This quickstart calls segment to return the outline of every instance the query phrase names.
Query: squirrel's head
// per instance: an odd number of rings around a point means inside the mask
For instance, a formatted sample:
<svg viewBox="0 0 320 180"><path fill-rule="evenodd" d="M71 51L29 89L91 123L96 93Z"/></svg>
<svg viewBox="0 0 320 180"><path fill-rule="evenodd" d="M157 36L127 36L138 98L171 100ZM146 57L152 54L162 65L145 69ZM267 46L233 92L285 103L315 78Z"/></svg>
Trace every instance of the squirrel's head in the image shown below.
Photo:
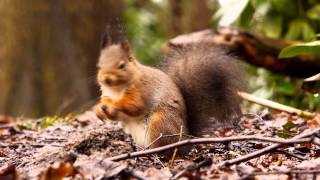
<svg viewBox="0 0 320 180"><path fill-rule="evenodd" d="M132 82L137 73L136 65L136 61L131 52L129 44L127 40L124 40L119 43L107 45L101 49L100 55L98 63L98 81L101 86L113 87L126 86Z"/></svg>

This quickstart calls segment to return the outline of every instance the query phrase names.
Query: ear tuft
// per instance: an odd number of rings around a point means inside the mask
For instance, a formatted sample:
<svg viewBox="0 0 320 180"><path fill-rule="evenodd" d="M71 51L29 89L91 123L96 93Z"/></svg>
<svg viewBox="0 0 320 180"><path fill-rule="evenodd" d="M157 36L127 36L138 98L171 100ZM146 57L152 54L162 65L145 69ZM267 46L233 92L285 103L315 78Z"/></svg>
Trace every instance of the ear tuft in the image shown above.
<svg viewBox="0 0 320 180"><path fill-rule="evenodd" d="M130 54L130 46L128 41L127 40L123 40L122 42L121 40L120 46L121 44L121 48L127 53Z"/></svg>
<svg viewBox="0 0 320 180"><path fill-rule="evenodd" d="M101 45L101 49L102 49L110 45L111 43L112 45L112 39L110 34L111 30L111 29L110 25L107 25L104 32L102 36Z"/></svg>
<svg viewBox="0 0 320 180"><path fill-rule="evenodd" d="M128 52L129 52L130 48L129 49L129 44L127 41L126 32L124 24L122 23L120 19L116 18L116 19L110 21L107 25L103 34L101 42L101 49L103 49L111 45L116 44L121 44L121 47ZM122 44L124 44L127 43L127 45L122 46Z"/></svg>

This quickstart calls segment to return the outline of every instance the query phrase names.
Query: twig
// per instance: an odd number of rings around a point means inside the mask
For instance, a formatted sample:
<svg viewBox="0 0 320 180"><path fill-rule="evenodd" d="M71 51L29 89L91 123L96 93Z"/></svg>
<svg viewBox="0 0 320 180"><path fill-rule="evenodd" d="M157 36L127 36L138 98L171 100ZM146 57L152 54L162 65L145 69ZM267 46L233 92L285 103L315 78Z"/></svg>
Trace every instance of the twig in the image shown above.
<svg viewBox="0 0 320 180"><path fill-rule="evenodd" d="M158 156L159 155L155 154L153 156L156 160L156 161L160 162L159 163L162 167L163 169L165 166Z"/></svg>
<svg viewBox="0 0 320 180"><path fill-rule="evenodd" d="M252 113L243 113L242 115L243 117L250 116L254 116L254 117L259 119L260 121L264 121L263 120L259 115Z"/></svg>
<svg viewBox="0 0 320 180"><path fill-rule="evenodd" d="M294 170L280 171L264 172L255 172L245 175L242 177L237 180L242 180L247 179L251 177L262 175L266 175L283 174L316 174L320 173L320 169L316 169L312 170Z"/></svg>
<svg viewBox="0 0 320 180"><path fill-rule="evenodd" d="M163 138L171 137L180 136L180 133L176 134L164 135ZM182 133L183 138L184 137L191 138L198 138L195 136L191 135Z"/></svg>
<svg viewBox="0 0 320 180"><path fill-rule="evenodd" d="M217 143L221 143L233 141L242 141L251 140L277 143L271 147L267 147L263 149L263 152L257 151L255 152L264 154L264 151L269 151L277 148L284 144L303 143L308 142L312 142L314 138L305 138L318 132L319 132L320 128L310 133L309 133L305 135L296 136L294 139L286 140L278 138L262 137L258 137L254 135L248 136L229 137L221 138L205 138L189 139L178 142L164 146L156 148L140 151L129 153L123 154L116 156L108 158L108 160L115 161L117 161L135 157L142 156L150 154L162 152L171 149L191 144L200 144ZM247 156L243 156L241 157L245 157Z"/></svg>
<svg viewBox="0 0 320 180"><path fill-rule="evenodd" d="M144 148L142 149L147 149L152 145L163 137L163 135L161 132L160 134L157 138Z"/></svg>
<svg viewBox="0 0 320 180"><path fill-rule="evenodd" d="M313 113L305 111L288 106L275 102L265 99L257 97L247 93L243 92L238 92L238 95L242 98L248 101L261 105L265 106L270 108L279 110L294 114L311 118L315 116L315 113Z"/></svg>
<svg viewBox="0 0 320 180"><path fill-rule="evenodd" d="M282 153L287 155L290 156L294 157L300 160L306 160L306 158L304 158L304 157L290 152L283 150L276 150L276 152Z"/></svg>
<svg viewBox="0 0 320 180"><path fill-rule="evenodd" d="M15 126L11 124L6 124L4 125L0 125L0 129L6 129L13 128Z"/></svg>
<svg viewBox="0 0 320 180"><path fill-rule="evenodd" d="M177 146L174 150L171 160L169 163L169 167L171 168L175 159L178 149ZM183 129L182 125L180 128L180 132L179 141L181 141L182 137Z"/></svg>
<svg viewBox="0 0 320 180"><path fill-rule="evenodd" d="M180 134L181 133L177 134L164 135L161 133L156 139L147 146L145 147L147 148L140 148L143 149L147 149L153 144L159 140L163 138L173 137L180 136ZM195 136L190 135L186 134L183 134L182 132L182 136L190 138L198 138Z"/></svg>
<svg viewBox="0 0 320 180"><path fill-rule="evenodd" d="M222 162L215 166L219 167L218 168L235 164L240 164L238 163L244 162L262 155L267 153L284 145L284 143L278 143L266 147L264 148L248 154L231 160L227 160ZM296 140L303 139L307 137L312 136L320 131L320 128L318 128L310 132L304 133L303 133L294 137L289 140L287 140L287 142L291 142ZM309 138L311 142L314 142L314 138L312 137L313 138Z"/></svg>
<svg viewBox="0 0 320 180"><path fill-rule="evenodd" d="M177 179L182 176L185 172L190 171L197 170L201 167L205 165L210 165L212 163L212 159L206 159L198 163L192 164L186 167L186 168L179 172L173 177L170 179Z"/></svg>
<svg viewBox="0 0 320 180"><path fill-rule="evenodd" d="M45 141L50 142L54 141L55 142L64 142L68 141L64 138L60 137L38 137L37 140Z"/></svg>

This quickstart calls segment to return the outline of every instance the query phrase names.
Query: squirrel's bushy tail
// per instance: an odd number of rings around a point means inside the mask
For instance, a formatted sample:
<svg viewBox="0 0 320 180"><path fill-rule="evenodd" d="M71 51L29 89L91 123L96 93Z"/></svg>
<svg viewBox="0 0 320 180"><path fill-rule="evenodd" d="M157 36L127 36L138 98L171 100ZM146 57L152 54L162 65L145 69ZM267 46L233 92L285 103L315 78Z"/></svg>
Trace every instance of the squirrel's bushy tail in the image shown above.
<svg viewBox="0 0 320 180"><path fill-rule="evenodd" d="M203 43L198 43L187 47L179 48L172 48L168 54L164 56L161 68L171 77L181 90L187 107L188 119L188 126L191 134L198 136L211 133L214 128L221 125L232 125L238 121L241 115L240 105L241 100L237 93L237 92L245 88L241 76L242 73L239 66L231 56L227 55L223 49L216 48L211 45Z"/></svg>

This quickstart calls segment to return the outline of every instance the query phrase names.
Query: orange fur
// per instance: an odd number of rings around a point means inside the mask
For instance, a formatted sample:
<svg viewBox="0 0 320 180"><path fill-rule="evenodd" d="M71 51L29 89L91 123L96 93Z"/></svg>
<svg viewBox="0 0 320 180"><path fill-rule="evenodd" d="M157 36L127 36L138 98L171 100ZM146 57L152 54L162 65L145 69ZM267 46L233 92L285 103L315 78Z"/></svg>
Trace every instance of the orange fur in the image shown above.
<svg viewBox="0 0 320 180"><path fill-rule="evenodd" d="M130 91L130 93L126 93L123 97L114 103L114 106L121 111L126 114L130 116L140 116L145 108L145 104L142 99L139 91Z"/></svg>

